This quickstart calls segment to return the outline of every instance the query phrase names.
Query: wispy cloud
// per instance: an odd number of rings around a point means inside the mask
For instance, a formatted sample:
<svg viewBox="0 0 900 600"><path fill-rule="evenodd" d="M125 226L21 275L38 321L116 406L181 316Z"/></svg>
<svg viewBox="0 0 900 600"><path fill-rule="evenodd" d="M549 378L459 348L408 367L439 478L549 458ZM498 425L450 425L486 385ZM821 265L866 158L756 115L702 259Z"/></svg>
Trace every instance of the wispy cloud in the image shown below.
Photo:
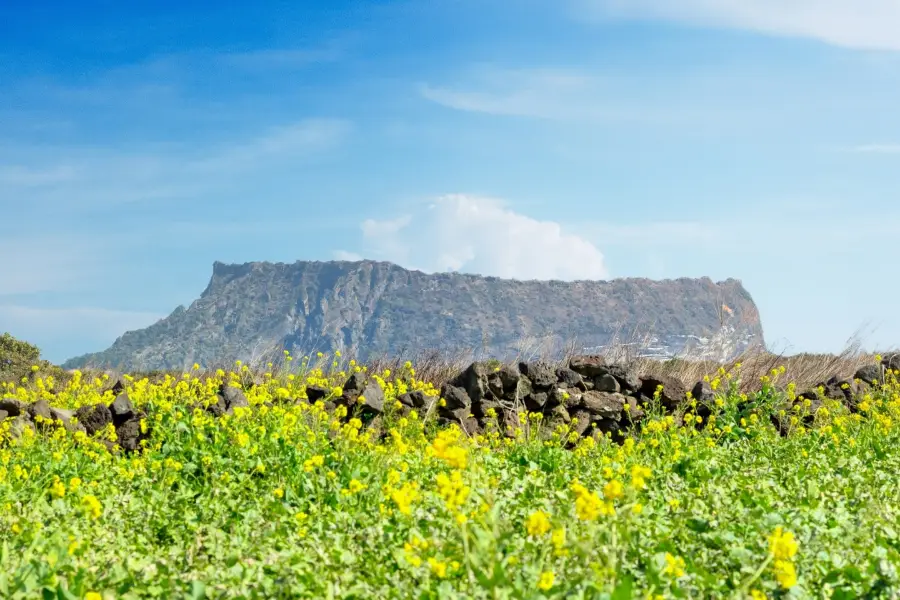
<svg viewBox="0 0 900 600"><path fill-rule="evenodd" d="M848 150L853 153L874 154L900 154L900 143L895 143L893 144L890 143L886 144L869 144L850 147Z"/></svg>
<svg viewBox="0 0 900 600"><path fill-rule="evenodd" d="M244 69L259 70L293 68L305 67L310 65L337 61L345 55L348 39L342 38L331 40L320 46L305 48L271 48L242 52L224 53L214 54L211 58L227 66Z"/></svg>
<svg viewBox="0 0 900 600"><path fill-rule="evenodd" d="M0 240L0 265L4 265L0 280L0 296L30 294L77 289L91 284L90 277L99 275L104 254L109 250L107 240L68 233L59 235L7 236Z"/></svg>
<svg viewBox="0 0 900 600"><path fill-rule="evenodd" d="M558 121L645 121L671 118L680 111L669 107L666 111L657 112L645 105L639 106L621 101L623 89L635 83L619 78L590 75L575 69L554 68L514 69L491 67L477 67L471 71L470 76L460 83L443 85L423 84L418 89L423 98L449 108L462 111L518 117L528 117Z"/></svg>
<svg viewBox="0 0 900 600"><path fill-rule="evenodd" d="M366 220L361 227L363 234L362 243L367 256L394 262L405 267L430 272L457 271L521 279L606 279L608 273L603 254L588 240L566 231L557 222L537 220L516 212L501 199L453 193L437 198L424 211L387 220ZM356 255L342 250L344 256Z"/></svg>
<svg viewBox="0 0 900 600"><path fill-rule="evenodd" d="M779 118L783 105L758 104L764 100L783 98L786 91L794 92L798 84L780 73L743 72L739 74L725 69L683 69L676 71L625 71L584 64L570 67L512 68L489 65L476 65L464 70L458 78L442 83L422 83L417 90L422 98L453 110L500 116L533 118L565 124L571 123L623 127L696 127L699 123L707 127L749 127L763 116L769 122Z"/></svg>
<svg viewBox="0 0 900 600"><path fill-rule="evenodd" d="M39 187L70 182L77 177L77 169L69 165L62 164L47 168L34 168L18 165L0 165L0 185L15 187Z"/></svg>
<svg viewBox="0 0 900 600"><path fill-rule="evenodd" d="M190 199L212 191L228 188L238 176L273 167L297 165L338 148L352 131L352 123L339 119L307 119L272 127L244 140L239 139L209 147L199 144L183 144L167 148L141 147L98 150L87 147L71 146L46 149L0 151L0 205L38 206L82 210L101 206L120 205L132 202ZM4 162L4 154L7 161L15 160L16 155L27 155L28 163Z"/></svg>
<svg viewBox="0 0 900 600"><path fill-rule="evenodd" d="M701 26L735 28L782 36L810 38L838 46L870 50L900 51L900 4L895 0L609 0L575 0L576 5L583 15L593 19L643 18L677 21Z"/></svg>
<svg viewBox="0 0 900 600"><path fill-rule="evenodd" d="M339 146L351 131L351 125L348 121L337 119L309 119L272 128L260 136L246 142L234 144L213 152L208 156L188 162L185 167L187 171L209 171L222 173L238 169L252 169L264 162L270 164L272 160L285 161L301 160L317 153L331 150Z"/></svg>

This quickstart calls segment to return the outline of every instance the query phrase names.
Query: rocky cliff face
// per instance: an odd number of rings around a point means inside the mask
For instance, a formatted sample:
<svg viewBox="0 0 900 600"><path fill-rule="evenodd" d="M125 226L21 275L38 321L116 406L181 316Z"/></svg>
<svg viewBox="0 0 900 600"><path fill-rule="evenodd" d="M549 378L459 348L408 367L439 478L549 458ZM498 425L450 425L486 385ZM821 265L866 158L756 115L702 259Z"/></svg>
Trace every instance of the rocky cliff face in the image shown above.
<svg viewBox="0 0 900 600"><path fill-rule="evenodd" d="M106 351L70 359L65 367L103 366L133 369L182 369L196 362L204 365L253 359L274 348L306 353L339 350L363 360L372 355L407 353L422 349L481 350L499 358L516 355L523 342L538 340L558 350L572 341L581 349L595 351L619 338L629 342L635 333L643 337L636 352L661 356L690 353L701 357L726 360L751 345L764 343L759 314L749 294L736 279L715 283L708 278L667 280L623 279L608 281L522 281L455 273L428 274L407 270L388 262L364 261L297 262L293 264L257 262L235 265L215 263L209 286L188 308L179 307L168 317L145 329L125 333Z"/></svg>

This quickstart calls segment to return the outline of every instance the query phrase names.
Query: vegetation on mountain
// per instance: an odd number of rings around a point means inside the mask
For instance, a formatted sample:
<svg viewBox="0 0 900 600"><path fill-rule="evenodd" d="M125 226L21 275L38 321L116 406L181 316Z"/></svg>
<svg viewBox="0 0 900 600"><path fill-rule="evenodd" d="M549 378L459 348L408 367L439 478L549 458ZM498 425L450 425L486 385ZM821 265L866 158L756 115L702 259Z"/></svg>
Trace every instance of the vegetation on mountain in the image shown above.
<svg viewBox="0 0 900 600"><path fill-rule="evenodd" d="M656 281L645 279L618 279L610 281L522 281L455 273L430 274L407 270L388 262L302 261L291 264L257 262L238 265L216 263L207 289L188 308L178 307L172 314L146 329L124 333L108 350L68 360L64 368L116 368L121 370L186 369L196 362L210 369L237 361L264 363L287 350L293 353L340 351L366 362L380 356L402 356L433 349L445 354L478 349L484 355L502 359L521 354L524 348L537 345L561 354L571 342L581 348L607 346L623 338L647 338L645 345L670 354L690 353L697 358L728 360L751 347L764 345L762 327L752 298L737 280L714 283L707 278Z"/></svg>

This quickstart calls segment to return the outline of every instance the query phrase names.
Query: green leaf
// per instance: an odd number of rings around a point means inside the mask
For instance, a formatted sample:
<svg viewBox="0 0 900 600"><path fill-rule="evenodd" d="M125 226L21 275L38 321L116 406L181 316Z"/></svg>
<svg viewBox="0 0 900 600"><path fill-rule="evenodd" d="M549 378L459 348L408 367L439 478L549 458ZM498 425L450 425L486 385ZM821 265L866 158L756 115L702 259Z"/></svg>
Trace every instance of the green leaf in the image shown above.
<svg viewBox="0 0 900 600"><path fill-rule="evenodd" d="M201 581L195 580L192 584L191 598L194 600L199 600L205 598L206 596L205 584Z"/></svg>
<svg viewBox="0 0 900 600"><path fill-rule="evenodd" d="M633 593L633 579L629 576L627 576L618 583L609 600L631 600Z"/></svg>
<svg viewBox="0 0 900 600"><path fill-rule="evenodd" d="M77 596L68 590L67 587L61 584L57 588L57 595L56 593L57 600L79 600L78 596Z"/></svg>

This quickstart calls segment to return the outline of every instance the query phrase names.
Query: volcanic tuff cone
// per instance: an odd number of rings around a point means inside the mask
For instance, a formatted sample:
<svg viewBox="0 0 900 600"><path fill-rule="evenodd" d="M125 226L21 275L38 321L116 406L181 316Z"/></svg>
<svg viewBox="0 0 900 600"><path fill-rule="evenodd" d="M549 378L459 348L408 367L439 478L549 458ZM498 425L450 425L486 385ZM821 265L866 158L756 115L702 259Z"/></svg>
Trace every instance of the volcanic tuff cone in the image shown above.
<svg viewBox="0 0 900 600"><path fill-rule="evenodd" d="M717 283L708 278L667 280L621 279L606 281L524 281L457 273L426 273L404 269L390 262L362 261L299 261L292 264L259 262L232 265L215 262L209 286L187 309L180 305L171 315L144 329L125 333L106 351L70 359L64 367L106 366L127 369L184 369L196 362L204 366L257 358L263 350L310 352L340 350L363 361L374 355L408 353L426 349L481 350L499 358L515 355L524 340L539 339L558 349L575 340L581 350L607 345L616 335L648 334L641 351L662 356L692 352L695 357L727 360L752 345L764 343L757 306L739 281L731 279Z"/></svg>

